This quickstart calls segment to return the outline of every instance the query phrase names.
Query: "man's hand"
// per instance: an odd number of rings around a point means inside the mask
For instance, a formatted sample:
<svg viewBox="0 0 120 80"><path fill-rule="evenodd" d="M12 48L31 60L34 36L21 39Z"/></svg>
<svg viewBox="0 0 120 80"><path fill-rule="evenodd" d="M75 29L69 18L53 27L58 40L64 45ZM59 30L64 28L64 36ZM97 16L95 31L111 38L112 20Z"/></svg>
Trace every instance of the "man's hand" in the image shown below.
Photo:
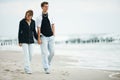
<svg viewBox="0 0 120 80"><path fill-rule="evenodd" d="M52 26L53 36L55 36L55 25L53 23Z"/></svg>
<svg viewBox="0 0 120 80"><path fill-rule="evenodd" d="M40 45L42 42L40 36L41 31L40 33L40 27L37 27L38 37L38 44Z"/></svg>
<svg viewBox="0 0 120 80"><path fill-rule="evenodd" d="M42 42L40 38L39 37L38 41L39 46Z"/></svg>
<svg viewBox="0 0 120 80"><path fill-rule="evenodd" d="M20 42L19 44L20 48L22 45Z"/></svg>

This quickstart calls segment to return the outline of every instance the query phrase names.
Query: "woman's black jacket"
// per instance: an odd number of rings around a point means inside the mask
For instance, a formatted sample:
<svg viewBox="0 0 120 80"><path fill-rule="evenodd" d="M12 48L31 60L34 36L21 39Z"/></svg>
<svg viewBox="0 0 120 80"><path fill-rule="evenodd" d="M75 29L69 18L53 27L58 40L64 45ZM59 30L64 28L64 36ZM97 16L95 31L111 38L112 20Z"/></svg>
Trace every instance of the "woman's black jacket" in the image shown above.
<svg viewBox="0 0 120 80"><path fill-rule="evenodd" d="M35 27L35 22L32 18L30 26L28 24L25 19L22 19L19 24L18 38L18 42L21 43L28 43L29 44L34 43L34 38L33 38L34 36L36 40L37 39L37 35Z"/></svg>

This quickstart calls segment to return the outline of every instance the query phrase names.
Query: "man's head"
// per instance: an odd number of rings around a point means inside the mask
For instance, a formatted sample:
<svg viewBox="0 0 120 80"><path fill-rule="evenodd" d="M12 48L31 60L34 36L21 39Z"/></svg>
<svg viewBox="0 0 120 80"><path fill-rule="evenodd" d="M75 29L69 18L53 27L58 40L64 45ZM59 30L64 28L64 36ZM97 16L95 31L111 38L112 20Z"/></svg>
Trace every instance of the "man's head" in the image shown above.
<svg viewBox="0 0 120 80"><path fill-rule="evenodd" d="M48 6L49 8L48 4L50 3L46 2L42 2L41 5L41 9L42 7L43 12L47 12L48 10Z"/></svg>

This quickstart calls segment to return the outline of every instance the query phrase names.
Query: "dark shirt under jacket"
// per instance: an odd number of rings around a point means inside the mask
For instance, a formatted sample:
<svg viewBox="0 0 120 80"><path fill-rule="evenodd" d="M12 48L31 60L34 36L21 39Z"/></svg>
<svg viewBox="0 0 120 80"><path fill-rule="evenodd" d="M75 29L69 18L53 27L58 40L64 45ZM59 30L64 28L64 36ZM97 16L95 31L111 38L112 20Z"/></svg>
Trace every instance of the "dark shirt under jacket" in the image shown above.
<svg viewBox="0 0 120 80"><path fill-rule="evenodd" d="M42 19L41 28L41 32L44 36L49 37L53 35L52 27L51 26L50 21L48 17L48 14L42 14Z"/></svg>
<svg viewBox="0 0 120 80"><path fill-rule="evenodd" d="M37 39L37 35L35 27L35 22L32 18L30 25L28 25L28 22L27 24L26 19L22 19L19 24L19 26L18 39L19 43L28 43L29 44L34 43L34 38L33 38L34 36L36 40Z"/></svg>

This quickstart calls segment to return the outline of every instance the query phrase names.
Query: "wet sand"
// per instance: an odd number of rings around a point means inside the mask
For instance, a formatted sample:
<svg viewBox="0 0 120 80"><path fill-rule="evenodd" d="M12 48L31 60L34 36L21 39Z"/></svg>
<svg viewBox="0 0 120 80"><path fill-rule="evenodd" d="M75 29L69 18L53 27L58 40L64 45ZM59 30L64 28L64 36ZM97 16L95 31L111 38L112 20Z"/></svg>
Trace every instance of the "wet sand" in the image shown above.
<svg viewBox="0 0 120 80"><path fill-rule="evenodd" d="M67 64L69 63L73 63L78 61L76 60L74 60L70 58L72 56L60 55L55 55L53 60L52 63L51 70L51 74L45 74L42 66L41 59L41 55L39 54L35 54L33 57L31 65L32 65L32 72L34 73L30 74L25 74L24 71L24 66L23 53L20 51L0 51L0 80L120 80L120 76L119 71L109 71L103 70L89 69L85 69L73 67L75 66L71 64Z"/></svg>

